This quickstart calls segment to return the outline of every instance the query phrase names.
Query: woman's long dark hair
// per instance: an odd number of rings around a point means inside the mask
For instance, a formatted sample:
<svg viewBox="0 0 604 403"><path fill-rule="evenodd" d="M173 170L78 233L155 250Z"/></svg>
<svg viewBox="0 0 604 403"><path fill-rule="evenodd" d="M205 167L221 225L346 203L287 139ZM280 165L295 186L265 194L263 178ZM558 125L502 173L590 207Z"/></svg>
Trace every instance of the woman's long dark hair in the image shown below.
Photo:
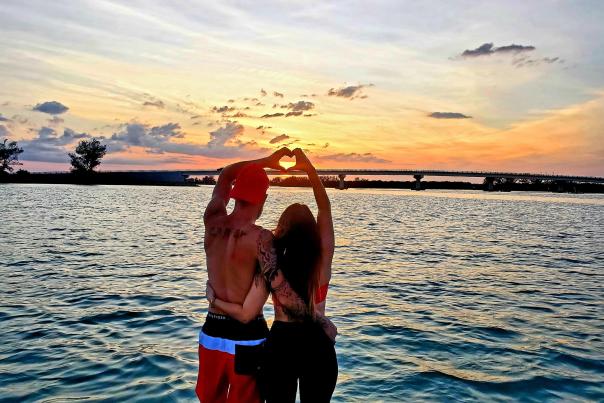
<svg viewBox="0 0 604 403"><path fill-rule="evenodd" d="M305 302L311 315L314 310L314 296L319 285L319 261L321 252L320 243L320 236L315 218L307 205L296 203L287 207L280 217L275 236L274 244L277 252L277 264L291 287Z"/></svg>

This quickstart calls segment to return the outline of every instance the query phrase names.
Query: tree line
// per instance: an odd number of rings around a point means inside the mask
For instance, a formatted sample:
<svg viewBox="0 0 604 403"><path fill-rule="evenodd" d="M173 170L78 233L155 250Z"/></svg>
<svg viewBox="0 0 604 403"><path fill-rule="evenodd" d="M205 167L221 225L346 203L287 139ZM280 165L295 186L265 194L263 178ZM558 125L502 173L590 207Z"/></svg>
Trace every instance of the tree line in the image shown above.
<svg viewBox="0 0 604 403"><path fill-rule="evenodd" d="M71 171L76 174L92 174L96 168L101 164L101 160L105 156L107 146L102 144L99 140L93 138L89 140L81 140L78 144L73 152L68 153L71 165ZM4 140L0 145L0 175L10 174L14 171L14 167L22 164L19 160L19 155L24 152L23 148L19 147L16 141L8 142L8 138ZM21 170L18 172L27 172Z"/></svg>

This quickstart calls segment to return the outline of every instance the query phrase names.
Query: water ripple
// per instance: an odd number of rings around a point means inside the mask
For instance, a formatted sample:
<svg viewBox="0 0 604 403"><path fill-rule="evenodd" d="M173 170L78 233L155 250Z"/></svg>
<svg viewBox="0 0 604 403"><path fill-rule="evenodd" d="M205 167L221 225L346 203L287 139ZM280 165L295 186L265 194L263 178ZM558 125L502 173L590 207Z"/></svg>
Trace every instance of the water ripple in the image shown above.
<svg viewBox="0 0 604 403"><path fill-rule="evenodd" d="M604 316L604 275L599 264L604 258L604 198L600 196L539 194L487 194L480 192L349 190L345 192L330 191L336 226L336 253L327 309L341 332L336 346L341 371L334 401L604 401ZM202 207L209 200L211 188L17 185L2 185L0 199L10 201L4 209L0 245L0 325L0 400L4 402L129 401L194 401L194 389L197 367L197 333L205 315ZM272 189L261 223L271 229L286 205L296 200L315 206L308 189ZM273 308L267 305L265 313L270 316Z"/></svg>

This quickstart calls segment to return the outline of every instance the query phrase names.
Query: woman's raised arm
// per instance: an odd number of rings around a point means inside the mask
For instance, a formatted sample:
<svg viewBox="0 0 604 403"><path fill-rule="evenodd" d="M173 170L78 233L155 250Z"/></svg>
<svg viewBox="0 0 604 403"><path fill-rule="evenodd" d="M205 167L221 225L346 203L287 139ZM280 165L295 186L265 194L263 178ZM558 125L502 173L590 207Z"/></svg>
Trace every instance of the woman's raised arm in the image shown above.
<svg viewBox="0 0 604 403"><path fill-rule="evenodd" d="M288 171L299 170L306 172L311 183L318 208L317 223L321 241L321 285L328 284L331 277L331 267L334 251L335 243L335 239L330 200L320 178L317 173L315 168L301 148L296 148L293 152L296 159L296 163L293 167L288 169Z"/></svg>

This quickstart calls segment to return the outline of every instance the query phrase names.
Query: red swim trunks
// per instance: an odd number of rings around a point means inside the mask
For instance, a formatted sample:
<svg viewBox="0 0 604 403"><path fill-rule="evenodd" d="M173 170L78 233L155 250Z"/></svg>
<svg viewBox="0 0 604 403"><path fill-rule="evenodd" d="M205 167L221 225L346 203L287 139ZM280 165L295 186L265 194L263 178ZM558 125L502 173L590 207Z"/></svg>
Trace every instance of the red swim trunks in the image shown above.
<svg viewBox="0 0 604 403"><path fill-rule="evenodd" d="M248 347L259 346L265 339L268 333L268 328L265 320L261 316L246 325L226 316L209 313L199 335L199 369L196 389L196 393L200 401L204 403L225 402L229 403L242 402L261 402L260 394L255 375L241 369L246 365L241 365L243 354L240 352Z"/></svg>

